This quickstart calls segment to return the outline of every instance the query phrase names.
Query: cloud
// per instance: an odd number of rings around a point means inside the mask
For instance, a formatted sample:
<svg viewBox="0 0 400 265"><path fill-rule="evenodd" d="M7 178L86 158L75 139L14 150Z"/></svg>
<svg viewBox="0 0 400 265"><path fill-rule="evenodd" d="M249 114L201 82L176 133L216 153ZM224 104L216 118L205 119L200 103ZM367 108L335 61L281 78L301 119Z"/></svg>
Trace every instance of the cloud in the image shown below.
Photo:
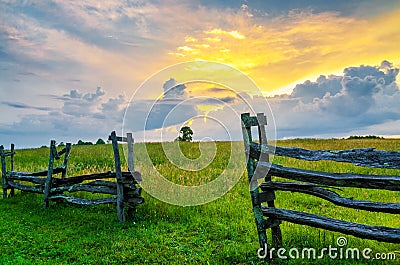
<svg viewBox="0 0 400 265"><path fill-rule="evenodd" d="M185 92L186 86L183 84L178 84L176 80L173 78L168 79L163 85L164 93L163 97L166 98L185 98L187 97L187 93Z"/></svg>
<svg viewBox="0 0 400 265"><path fill-rule="evenodd" d="M232 103L238 99L236 97L232 97L229 96L221 98L218 99L226 103Z"/></svg>
<svg viewBox="0 0 400 265"><path fill-rule="evenodd" d="M16 74L19 74L17 75L30 76L36 76L36 74L32 72L20 72Z"/></svg>
<svg viewBox="0 0 400 265"><path fill-rule="evenodd" d="M61 108L61 113L77 117L92 117L98 119L110 119L111 117L119 121L122 120L124 108L122 106L127 103L123 95L120 95L116 98L109 98L105 103L103 97L106 93L101 87L97 87L95 93L88 93L84 94L75 89L71 90L68 94L64 94L64 96L58 99L64 101L63 105Z"/></svg>
<svg viewBox="0 0 400 265"><path fill-rule="evenodd" d="M99 87L95 91L84 93L75 88L54 98L63 104L59 108L37 107L13 102L3 101L1 105L13 108L43 110L45 114L31 114L22 116L20 120L13 123L0 125L0 133L5 141L12 141L29 146L47 144L49 139L55 138L65 142L85 138L90 140L105 136L111 131L123 127L125 131L133 131L138 141L146 139L140 137L143 130L147 130L146 134L153 139L160 140L157 136L163 130L169 138L164 140L173 140L180 126L186 122L191 121L191 126L195 133L195 140L207 137L217 140L241 140L240 114L251 111L267 113L269 122L268 131L269 138L306 137L338 137L356 134L400 135L397 126L400 121L400 91L396 81L399 70L390 63L385 61L379 66L367 66L349 67L344 70L342 75L321 76L314 81L307 81L296 86L291 94L272 97L254 96L242 92L234 95L226 94L227 90L223 88L204 86L205 96L190 96L186 89L195 89L194 84L182 85L172 77L161 85L167 93L174 92L157 100L147 99L135 100L128 104L124 96L108 97L106 91ZM268 101L273 112L270 112L266 100ZM276 136L274 130L274 120L277 131Z"/></svg>
<svg viewBox="0 0 400 265"><path fill-rule="evenodd" d="M332 75L328 77L322 75L314 82L308 80L301 84L297 84L290 95L290 98L298 98L301 102L306 103L310 103L316 98L322 98L328 93L333 96L340 92L342 88L342 83L341 85L342 77L340 76L336 76Z"/></svg>
<svg viewBox="0 0 400 265"><path fill-rule="evenodd" d="M127 102L124 96L120 95L116 98L109 98L107 102L101 104L101 106L100 111L101 115L105 115L102 118L106 120L110 120L110 119L116 122L122 123L125 112L125 110Z"/></svg>
<svg viewBox="0 0 400 265"><path fill-rule="evenodd" d="M360 1L356 0L324 1L283 1L279 0L259 1L251 1L233 0L229 1L219 0L201 0L201 3L221 7L229 7L234 9L240 6L243 13L250 13L249 16L255 15L257 13L266 13L270 16L275 16L287 13L293 10L309 9L318 12L325 12L334 10L344 16L353 16L355 15L363 18L392 10L400 5L396 0L391 0L385 3L391 3L387 5L381 4L383 3L372 0L368 0Z"/></svg>
<svg viewBox="0 0 400 265"><path fill-rule="evenodd" d="M202 31L196 31L184 37L171 54L176 54L176 59L196 60L201 59L222 62L236 67L250 76L265 92L278 93L283 89L291 90L295 84L317 76L309 76L317 73L321 74L336 73L349 65L358 65L362 63L373 64L380 62L384 58L398 61L398 50L395 44L400 34L399 29L393 26L399 24L399 15L400 9L396 8L384 15L365 18L342 16L339 12L329 11L319 12L306 6L284 12L274 16L267 13L275 7L268 8L260 3L248 4L250 9L254 10L251 6L263 6L263 15L253 11L254 16L247 16L239 10L227 13L224 27L220 24ZM230 32L239 32L245 39L231 37ZM196 38L197 42L184 42L185 38ZM320 3L315 6L324 6ZM178 48L185 46L184 50Z"/></svg>
<svg viewBox="0 0 400 265"><path fill-rule="evenodd" d="M236 67L252 78L264 92L292 90L296 83L300 83L290 95L268 99L276 110L277 122L284 136L346 131L356 127L366 130L384 122L395 121L398 114L399 90L395 80L398 75L398 53L400 9L397 4L379 4L368 1L359 4L352 0L338 3L315 2L311 4L256 1L250 3L218 1L124 1L114 0L103 2L93 0L73 1L8 1L0 1L0 88L2 113L8 111L0 131L10 131L7 122L23 120L38 131L70 125L95 133L92 127L105 123L104 129L112 128L123 116L126 99L122 94L130 96L148 76L169 65L189 60L209 59ZM219 103L199 98L193 100L189 84L181 85L175 79L170 81L170 92L151 95L153 100L136 101L133 116L144 125L149 108L153 107L148 128L159 128L165 118L172 124L186 119L191 115L204 113L198 106L206 103L220 108ZM240 105L238 97L211 90L199 95L210 95L245 112L247 107ZM250 98L263 109L263 99L243 94L246 98ZM349 67L340 75L339 71L348 66L361 64L367 66ZM33 110L39 111L39 116L28 116ZM350 16L366 10L368 15ZM99 86L107 88L107 92L101 89L87 90ZM153 106L156 96L164 97ZM167 119L166 113L171 112L175 114ZM379 67L373 65L385 58ZM43 99L42 94L54 97ZM319 78L313 74L326 74ZM206 77L213 77L211 70ZM199 127L206 132L207 126ZM138 122L132 121L136 129ZM43 111L49 114L40 116Z"/></svg>
<svg viewBox="0 0 400 265"><path fill-rule="evenodd" d="M219 28L217 28L212 30L206 31L203 33L208 34L209 34L217 36L228 36L234 39L238 39L241 40L245 39L245 36L239 32L235 30L229 31L223 30Z"/></svg>
<svg viewBox="0 0 400 265"><path fill-rule="evenodd" d="M64 96L72 98L81 98L82 96L81 92L80 94L76 89L72 89L74 90L71 90L69 94L65 95Z"/></svg>
<svg viewBox="0 0 400 265"><path fill-rule="evenodd" d="M315 82L307 81L296 86L291 94L283 97L275 97L269 99L277 121L277 128L280 133L280 137L322 135L332 135L336 133L345 134L349 132L364 131L368 128L375 128L379 125L384 127L386 122L394 121L400 119L400 91L396 82L399 69L394 67L391 63L385 61L379 66L369 66L349 67L343 70L343 76L320 76ZM394 131L386 134L399 134ZM372 130L369 134L375 134Z"/></svg>
<svg viewBox="0 0 400 265"><path fill-rule="evenodd" d="M200 139L204 136L208 136L214 139L227 139L227 129L232 140L242 140L240 128L240 113L251 112L254 108L254 113L263 112L268 116L269 123L267 127L269 139L280 138L307 137L344 137L356 134L364 135L366 134L391 136L389 135L400 136L397 126L400 121L400 90L396 82L398 69L389 63L384 63L379 66L367 66L349 67L343 70L343 75L321 76L315 80L296 85L291 94L271 97L252 96L242 93L241 101L238 94L235 100L229 102L221 108L212 109L207 116L207 122L203 123L199 120L195 120L191 126L195 133L196 139ZM266 99L271 107L272 113L268 109ZM274 124L277 131L275 135Z"/></svg>
<svg viewBox="0 0 400 265"><path fill-rule="evenodd" d="M195 116L199 113L197 106L197 100L196 102L188 97L188 93L184 90L188 89L185 84L180 84L173 78L166 80L162 86L163 90L163 94L162 98L151 100L134 100L130 102L126 112L124 127L132 131L154 130L182 123Z"/></svg>
<svg viewBox="0 0 400 265"><path fill-rule="evenodd" d="M345 76L342 81L342 90L334 96L327 94L320 100L316 100L315 103L318 107L320 109L326 112L331 112L337 115L346 117L351 116L356 116L366 112L371 108L374 103L373 94L378 92L378 85L375 78L368 76L363 79L357 76L353 77Z"/></svg>
<svg viewBox="0 0 400 265"><path fill-rule="evenodd" d="M102 89L101 87L97 87L96 92L94 93L89 93L84 95L83 98L84 99L88 101L92 101L96 100L100 97L104 95L105 93Z"/></svg>
<svg viewBox="0 0 400 265"><path fill-rule="evenodd" d="M15 102L2 101L1 104L6 105L13 108L22 109L38 110L43 111L49 111L54 110L53 108L45 107L41 107L26 105L28 104Z"/></svg>
<svg viewBox="0 0 400 265"><path fill-rule="evenodd" d="M74 142L78 139L83 139L94 140L100 137L106 137L113 130L118 130L121 126L127 102L122 94L117 97L106 97L106 91L98 86L94 92L82 93L75 89L70 90L69 93L62 96L50 96L54 99L63 104L58 108L42 107L36 107L25 104L13 102L1 102L1 104L14 108L32 110L42 110L45 114L25 114L19 119L9 124L0 124L0 133L5 141L11 141L24 146L39 146L48 143L49 139L56 139L63 142L70 141Z"/></svg>
<svg viewBox="0 0 400 265"><path fill-rule="evenodd" d="M112 0L99 5L97 1L87 0L78 3L61 1L44 2L26 1L1 1L0 6L0 68L8 67L10 70L1 74L1 87L10 87L10 90L30 84L31 88L26 92L30 97L39 89L46 94L58 94L67 87L71 86L71 80L80 80L79 86L93 87L99 84L118 94L125 90L134 89L151 73L159 70L161 66L169 63L164 58L168 56L165 50L170 44L164 36L170 37L170 31L163 27L155 33L154 29L164 24L152 22L157 16L159 9L156 5L147 1L124 2ZM17 73L35 73L36 81L33 85L31 81L32 75L21 75ZM14 79L20 80L19 84L15 84ZM153 56L158 59L147 60ZM164 4L164 12L168 10ZM4 99L11 101L12 97Z"/></svg>
<svg viewBox="0 0 400 265"><path fill-rule="evenodd" d="M249 74L265 91L273 91L309 77L309 73L328 73L335 72L346 65L352 65L367 61L373 63L385 58L397 57L398 28L392 26L398 24L399 11L394 7L391 13L387 11L389 5L377 4L372 6L384 6L387 13L383 16L378 16L361 19L356 17L344 16L337 12L339 6L347 12L348 3L333 4L315 3L309 5L280 3L266 4L259 0L252 3L225 3L214 4L208 1L193 1L185 2L172 0L159 2L143 1L130 2L114 0L99 5L98 1L88 0L78 2L58 1L4 1L0 4L1 15L0 31L1 55L0 65L11 61L16 69L12 72L33 72L42 78L37 87L43 88L51 80L59 84L71 79L80 80L83 86L92 87L98 84L100 75L101 85L117 92L139 86L150 74L168 65L187 60L207 59L230 64ZM360 6L353 3L349 5L354 9ZM276 15L274 9L280 10ZM334 11L328 9L334 7Z"/></svg>

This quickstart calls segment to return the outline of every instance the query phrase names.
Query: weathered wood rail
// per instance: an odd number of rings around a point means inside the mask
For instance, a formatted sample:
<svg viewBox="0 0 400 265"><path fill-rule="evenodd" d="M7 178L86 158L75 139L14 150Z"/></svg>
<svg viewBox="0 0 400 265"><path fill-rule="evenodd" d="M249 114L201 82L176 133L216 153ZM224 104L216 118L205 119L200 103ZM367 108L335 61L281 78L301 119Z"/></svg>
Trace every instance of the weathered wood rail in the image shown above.
<svg viewBox="0 0 400 265"><path fill-rule="evenodd" d="M20 172L14 171L14 158L15 152L14 144L11 144L10 151L6 152L3 146L0 146L0 151L2 170L2 178L3 198L14 196L16 189L27 192L43 194L43 207L48 209L50 201L58 201L63 200L71 203L83 205L115 204L117 207L118 220L122 222L126 221L126 217L125 208L129 210L144 202L144 200L141 196L141 188L136 186L141 182L141 177L140 173L134 170L133 138L131 133L127 133L127 137L118 137L114 130L109 137L114 152L115 172L111 171L107 172L76 176L67 177L67 170L69 158L71 150L71 144L67 143L65 147L61 151L57 151L56 143L53 139L50 143L50 147L48 169L37 172ZM128 171L124 173L121 169L121 163L118 142L126 142L128 145ZM96 199L85 199L72 196L68 194L79 191L115 195L111 197ZM64 156L63 162L62 166L54 167L54 161L59 159ZM7 170L7 157L10 157L10 171ZM59 178L54 176L61 174ZM112 182L108 179L116 179Z"/></svg>
<svg viewBox="0 0 400 265"><path fill-rule="evenodd" d="M260 247L264 248L267 243L266 229L271 229L272 235L272 246L282 246L282 234L280 228L281 221L285 221L297 224L310 226L352 235L362 238L386 242L400 243L400 228L393 228L381 226L373 226L334 219L332 218L293 210L276 208L275 204L276 198L275 191L286 191L302 193L321 198L339 206L356 209L393 214L400 214L400 203L376 202L343 197L328 188L339 187L346 187L374 189L396 191L400 191L400 176L392 176L322 172L282 166L269 162L269 154L311 161L326 160L350 163L358 166L380 168L400 169L400 152L384 151L368 148L336 151L326 150L308 150L295 147L291 148L268 145L266 131L267 120L264 114L260 113L255 116L245 113L241 115L244 145L247 161L247 171L253 210L258 233ZM251 128L256 125L258 129L258 142L254 142ZM272 176L293 180L290 182L272 181ZM258 185L258 179L265 179L262 183Z"/></svg>

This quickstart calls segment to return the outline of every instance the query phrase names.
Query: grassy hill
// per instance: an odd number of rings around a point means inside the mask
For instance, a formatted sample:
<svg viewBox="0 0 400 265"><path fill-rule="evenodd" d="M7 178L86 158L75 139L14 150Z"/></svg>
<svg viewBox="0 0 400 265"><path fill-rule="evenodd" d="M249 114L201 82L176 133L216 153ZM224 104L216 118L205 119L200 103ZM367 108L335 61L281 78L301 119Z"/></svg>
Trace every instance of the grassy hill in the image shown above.
<svg viewBox="0 0 400 265"><path fill-rule="evenodd" d="M17 192L15 197L0 200L0 264L263 264L257 256L258 242L247 184L246 172L242 173L241 168L244 164L244 155L239 160L236 174L243 174L238 183L223 197L204 205L185 207L171 205L158 200L144 192L145 203L137 208L127 223L118 223L115 206L107 205L84 207L52 203L48 209L42 209L42 195ZM164 177L175 183L185 185L200 185L211 181L218 177L226 166L231 152L231 143L219 142L216 146L216 157L211 164L203 169L191 171L183 170L172 164L162 150L161 144L135 144L135 157L136 169L142 173L144 180L151 171L143 162L144 155L148 153L155 169ZM400 227L400 216L341 208L308 195L277 192L277 207L286 208L324 215L344 220L395 227ZM73 146L68 171L68 176L113 170L113 157L111 145L94 145L92 146ZM313 247L317 249L336 245L336 240L341 234L284 222L281 226L285 248L293 248ZM375 147L379 149L400 151L400 140L390 139L371 139L333 140L297 139L277 142L283 146L294 146L312 149L343 149L365 147ZM346 164L323 161L317 162L308 162L285 158L275 157L275 162L285 165L323 171L353 172L375 174L400 175L400 170L368 169ZM26 150L18 150L15 159L16 171L33 171L47 169L48 148ZM384 192L371 190L343 188L340 192L344 196L377 201L400 202L399 192ZM347 235L348 247L363 249L370 248L375 253L380 252L384 253L400 251L400 245L360 239ZM326 258L322 260L289 260L286 264L303 264L312 262L316 264L380 264L375 260L334 260ZM181 148L183 153L192 160L200 156L199 143L182 143ZM236 151L243 152L243 145L233 145ZM400 252L397 261L387 261L382 264L399 264ZM80 193L82 197L102 196Z"/></svg>

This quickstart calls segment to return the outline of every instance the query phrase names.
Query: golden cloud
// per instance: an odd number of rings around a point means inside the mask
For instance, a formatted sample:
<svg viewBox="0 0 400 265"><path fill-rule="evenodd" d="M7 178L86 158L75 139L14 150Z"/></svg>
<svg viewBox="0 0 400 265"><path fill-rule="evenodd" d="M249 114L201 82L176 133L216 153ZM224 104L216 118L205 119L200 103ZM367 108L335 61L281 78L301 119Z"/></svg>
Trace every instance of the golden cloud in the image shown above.
<svg viewBox="0 0 400 265"><path fill-rule="evenodd" d="M301 82L306 79L315 78L321 74L337 73L349 65L372 64L378 64L384 59L397 63L400 56L398 46L400 39L400 9L376 17L364 18L343 17L331 12L318 13L306 12L291 12L287 15L271 19L256 19L250 16L231 17L230 25L225 26L231 30L226 30L221 27L199 32L185 38L186 43L190 40L201 40L201 44L197 44L194 48L186 46L178 46L177 51L184 54L186 59L192 60L199 59L222 62L235 67L247 74L268 94L282 92L287 88L297 82Z"/></svg>
<svg viewBox="0 0 400 265"><path fill-rule="evenodd" d="M229 36L235 39L239 39L240 40L245 39L245 36L240 33L239 32L235 30L231 31L226 31L218 28L209 31L205 31L206 34L218 35L221 36L226 35L224 36Z"/></svg>

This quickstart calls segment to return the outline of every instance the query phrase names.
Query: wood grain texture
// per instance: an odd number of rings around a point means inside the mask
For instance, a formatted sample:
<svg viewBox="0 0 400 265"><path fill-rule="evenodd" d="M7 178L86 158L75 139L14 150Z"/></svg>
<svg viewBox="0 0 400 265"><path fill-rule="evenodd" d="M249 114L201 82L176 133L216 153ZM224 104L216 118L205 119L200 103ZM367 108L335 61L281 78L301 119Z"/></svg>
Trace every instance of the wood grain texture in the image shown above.
<svg viewBox="0 0 400 265"><path fill-rule="evenodd" d="M257 170L265 171L267 175L280 177L300 181L324 185L342 187L349 187L364 188L396 191L400 191L400 176L369 175L346 173L334 173L314 171L296 168L286 167L274 164L259 162L257 165Z"/></svg>
<svg viewBox="0 0 400 265"><path fill-rule="evenodd" d="M328 160L338 162L342 162L351 163L357 166L394 169L400 169L400 152L376 150L373 148L367 148L343 150L310 150L294 147L284 147L258 144L260 143L251 142L250 145L251 149L250 154L251 158L258 159L262 153L267 153L276 155L311 161Z"/></svg>
<svg viewBox="0 0 400 265"><path fill-rule="evenodd" d="M355 200L352 198L346 198L341 196L335 192L327 189L327 188L318 186L314 184L310 184L291 182L265 182L260 185L261 190L278 190L283 191L298 192L315 196L326 200L340 206L357 209L365 210L373 212L382 212L394 214L400 214L400 203L395 203L375 202L363 200Z"/></svg>
<svg viewBox="0 0 400 265"><path fill-rule="evenodd" d="M352 235L362 238L372 239L387 242L400 243L400 229L378 226L372 226L343 221L316 215L284 209L277 209L274 204L275 198L273 191L284 191L297 192L314 196L344 207L365 210L373 212L381 212L393 214L400 214L400 203L375 202L343 197L329 188L336 187L343 187L364 188L395 191L400 191L400 176L369 175L365 174L323 172L283 166L269 163L269 155L273 154L286 157L310 161L324 160L349 163L359 166L378 168L400 169L400 152L375 150L374 148L365 148L333 151L329 150L311 150L295 147L281 147L268 145L265 127L267 123L264 114L257 114L257 118L247 113L241 115L242 125L242 131L247 164L247 170L253 209L257 228L260 246L267 242L265 230L271 228L272 234L272 242L275 247L279 247L281 236L279 226L281 220L303 225L311 226ZM259 143L253 142L251 127L257 126ZM272 182L272 176L303 182ZM264 182L260 186L256 180L264 178ZM266 202L268 206L262 205ZM261 220L260 215L264 216Z"/></svg>
<svg viewBox="0 0 400 265"><path fill-rule="evenodd" d="M52 184L53 173L54 157L57 153L55 143L56 143L55 140L51 140L50 145L49 159L48 166L47 175L45 183L44 191L43 206L44 208L48 208L49 206L49 201L50 191Z"/></svg>
<svg viewBox="0 0 400 265"><path fill-rule="evenodd" d="M51 200L65 201L76 204L85 205L95 205L107 203L117 204L118 220L123 222L126 221L124 207L134 208L137 204L141 204L145 201L141 196L142 189L136 186L142 179L141 173L134 171L133 134L127 134L127 137L117 137L114 130L109 137L112 141L112 145L114 154L115 172L112 171L68 177L66 175L71 147L71 143L67 143L65 147L61 151L57 151L56 143L53 139L50 143L48 169L37 172L22 172L14 171L14 167L12 164L11 171L7 171L6 164L6 157L11 155L13 164L14 146L11 146L11 152L5 152L3 146L0 146L0 150L2 169L3 196L7 197L7 190L11 189L10 195L13 195L14 188L22 191L43 194L43 207L47 208ZM129 165L129 171L122 172L121 168L121 164L118 141L127 141L130 146L128 149ZM112 197L100 199L86 199L74 197L64 194L64 192L68 193L79 192L85 192L116 195ZM54 159L60 159L63 154L64 156L63 165L54 168ZM62 173L61 177L54 177L58 173ZM113 179L117 181L110 181L105 179Z"/></svg>
<svg viewBox="0 0 400 265"><path fill-rule="evenodd" d="M119 152L117 136L114 130L111 134L110 138L112 142L112 144L114 155L115 168L116 172L117 188L117 211L118 219L121 223L126 221L123 202L124 200L124 191L121 167L120 155Z"/></svg>
<svg viewBox="0 0 400 265"><path fill-rule="evenodd" d="M272 217L298 224L310 226L343 233L353 235L360 238L370 239L380 241L394 243L400 243L400 229L381 226L372 226L339 220L307 213L290 210L276 208L262 207L262 212L264 216Z"/></svg>

